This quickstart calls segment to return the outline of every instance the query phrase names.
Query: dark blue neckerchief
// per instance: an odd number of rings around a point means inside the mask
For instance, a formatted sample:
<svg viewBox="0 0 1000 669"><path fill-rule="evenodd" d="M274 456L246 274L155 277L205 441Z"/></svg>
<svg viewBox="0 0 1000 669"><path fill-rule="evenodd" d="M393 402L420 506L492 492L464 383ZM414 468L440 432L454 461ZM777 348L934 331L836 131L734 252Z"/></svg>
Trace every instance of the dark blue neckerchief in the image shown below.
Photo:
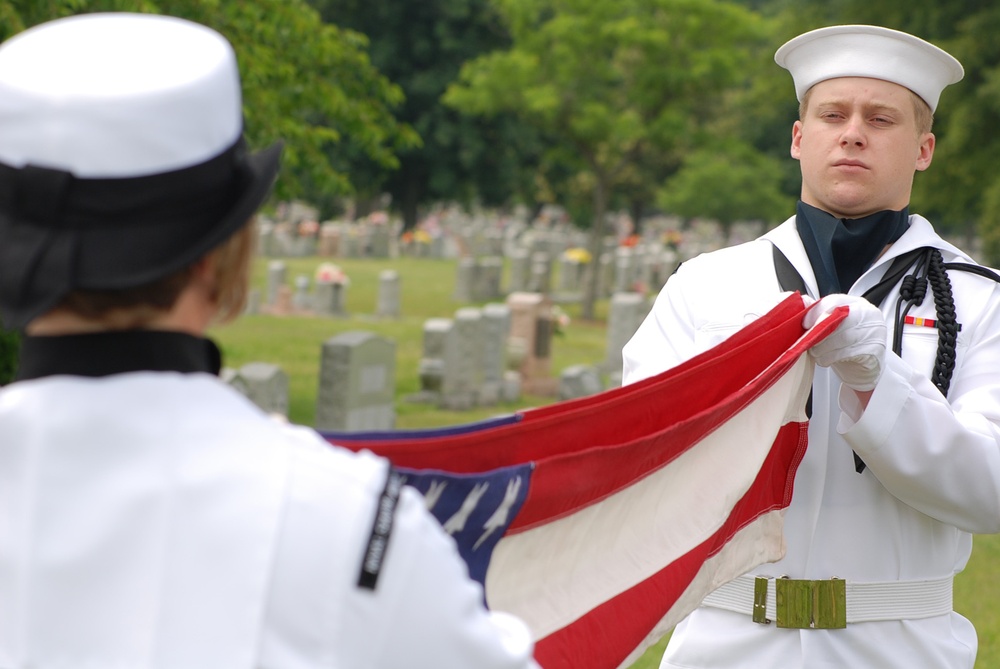
<svg viewBox="0 0 1000 669"><path fill-rule="evenodd" d="M846 293L879 256L885 247L899 239L909 227L908 207L898 211L885 210L859 219L839 219L824 211L801 202L797 205L796 226L817 280L820 296L836 293Z"/></svg>

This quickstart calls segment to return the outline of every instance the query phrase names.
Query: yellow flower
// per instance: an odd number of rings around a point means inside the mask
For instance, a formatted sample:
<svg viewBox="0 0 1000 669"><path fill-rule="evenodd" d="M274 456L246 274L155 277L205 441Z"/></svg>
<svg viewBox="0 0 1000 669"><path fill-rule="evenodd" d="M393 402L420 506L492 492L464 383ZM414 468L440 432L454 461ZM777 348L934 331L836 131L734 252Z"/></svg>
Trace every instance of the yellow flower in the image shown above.
<svg viewBox="0 0 1000 669"><path fill-rule="evenodd" d="M589 251L580 247L575 247L569 249L564 252L564 257L570 260L574 260L582 264L590 263L591 259L591 255Z"/></svg>

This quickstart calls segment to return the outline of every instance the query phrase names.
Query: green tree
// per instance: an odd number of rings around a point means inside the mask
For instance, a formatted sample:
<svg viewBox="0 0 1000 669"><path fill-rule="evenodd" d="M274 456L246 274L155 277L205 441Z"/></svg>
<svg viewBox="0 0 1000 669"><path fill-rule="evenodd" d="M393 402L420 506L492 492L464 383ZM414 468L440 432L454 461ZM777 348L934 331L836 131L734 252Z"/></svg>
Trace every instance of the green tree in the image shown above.
<svg viewBox="0 0 1000 669"><path fill-rule="evenodd" d="M392 172L366 159L350 161L351 169L365 175L367 190L373 195L384 189L392 196L393 208L402 213L406 229L417 223L418 208L431 201L454 200L467 203L474 199L493 206L505 203L513 194L530 190L531 173L523 166L537 154L539 144L535 132L509 113L490 118L465 116L441 104L440 98L448 85L454 81L463 63L485 52L508 46L511 38L488 0L425 0L421 2L401 2L362 0L310 0L325 20L364 33L371 41L371 60L385 76L401 87L407 97L397 112L400 119L414 127L423 143L399 152L400 168Z"/></svg>
<svg viewBox="0 0 1000 669"><path fill-rule="evenodd" d="M335 168L329 153L347 144L376 163L390 168L398 166L396 152L419 141L413 129L397 120L392 110L403 101L403 93L372 65L367 50L367 39L358 33L323 23L318 13L302 0L69 0L0 0L0 38L5 38L29 26L58 17L94 11L137 11L167 14L193 20L218 30L234 44L243 80L246 132L251 146L260 148L280 138L285 141L282 173L276 186L277 196L311 199L319 194L350 194L356 185L349 174Z"/></svg>
<svg viewBox="0 0 1000 669"><path fill-rule="evenodd" d="M727 237L732 224L742 220L761 220L769 224L784 221L794 210L794 200L780 190L784 170L778 160L738 141L728 141L716 146L699 149L686 158L683 166L674 177L667 181L660 193L657 202L663 209L684 217L703 217L717 219L724 227Z"/></svg>
<svg viewBox="0 0 1000 669"><path fill-rule="evenodd" d="M764 26L756 15L734 4L711 0L497 0L497 4L514 38L510 49L481 56L462 67L459 81L446 92L445 102L465 112L487 115L513 111L551 135L574 157L579 183L589 184L592 215L589 246L594 258L599 256L603 241L608 203L628 170L647 151L678 156L696 142L706 119L718 111L721 91L739 83L747 71L749 47L763 36ZM598 276L593 272L583 294L583 318L593 319Z"/></svg>

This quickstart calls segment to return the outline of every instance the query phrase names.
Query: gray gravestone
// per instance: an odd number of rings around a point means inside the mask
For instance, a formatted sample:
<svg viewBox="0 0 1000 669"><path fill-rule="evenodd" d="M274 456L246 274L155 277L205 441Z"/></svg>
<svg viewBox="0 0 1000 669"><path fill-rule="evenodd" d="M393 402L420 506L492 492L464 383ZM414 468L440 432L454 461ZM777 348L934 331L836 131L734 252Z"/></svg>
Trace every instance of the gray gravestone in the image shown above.
<svg viewBox="0 0 1000 669"><path fill-rule="evenodd" d="M267 304L272 305L276 304L279 290L285 283L287 270L285 263L279 260L275 260L268 263L267 282Z"/></svg>
<svg viewBox="0 0 1000 669"><path fill-rule="evenodd" d="M457 264L456 285L455 284L454 300L461 302L470 302L474 300L473 285L475 279L476 269L476 260L470 257L462 257Z"/></svg>
<svg viewBox="0 0 1000 669"><path fill-rule="evenodd" d="M530 279L530 292L542 294L549 294L551 287L552 263L551 258L546 252L533 253L531 260Z"/></svg>
<svg viewBox="0 0 1000 669"><path fill-rule="evenodd" d="M509 270L508 293L520 292L526 292L529 288L531 264L529 251L522 249L516 249L511 254L509 258L510 265Z"/></svg>
<svg viewBox="0 0 1000 669"><path fill-rule="evenodd" d="M323 280L317 280L313 297L314 303L314 309L317 314L329 316L346 316L346 295L347 287L345 283Z"/></svg>
<svg viewBox="0 0 1000 669"><path fill-rule="evenodd" d="M245 385L247 397L266 412L281 415L287 417L289 404L289 382L287 374L277 365L263 362L252 362L240 367L239 375Z"/></svg>
<svg viewBox="0 0 1000 669"><path fill-rule="evenodd" d="M608 320L606 359L605 363L608 370L620 370L622 366L622 348L635 333L647 313L647 303L643 295L632 292L620 292L612 296Z"/></svg>
<svg viewBox="0 0 1000 669"><path fill-rule="evenodd" d="M631 291L637 276L635 269L634 253L632 249L628 247L620 247L615 254L615 271L613 288L613 292L617 293Z"/></svg>
<svg viewBox="0 0 1000 669"><path fill-rule="evenodd" d="M454 410L465 410L475 407L479 401L479 392L484 379L483 321L481 309L469 307L460 309L456 312L453 322L452 339L448 359L445 369L445 377L442 389L441 404L443 408Z"/></svg>
<svg viewBox="0 0 1000 669"><path fill-rule="evenodd" d="M369 230L370 236L370 256L376 258L388 258L390 255L390 230L387 224L381 223L371 225Z"/></svg>
<svg viewBox="0 0 1000 669"><path fill-rule="evenodd" d="M474 283L474 300L482 302L499 298L501 294L501 284L503 265L501 257L483 257L477 262Z"/></svg>
<svg viewBox="0 0 1000 669"><path fill-rule="evenodd" d="M559 391L559 399L563 401L594 395L603 390L599 372L595 367L587 365L575 365L565 368L560 376Z"/></svg>
<svg viewBox="0 0 1000 669"><path fill-rule="evenodd" d="M298 275L295 280L295 291L292 299L293 307L298 310L304 310L309 308L310 304L309 290L310 282L309 278L304 275Z"/></svg>
<svg viewBox="0 0 1000 669"><path fill-rule="evenodd" d="M434 318L425 321L423 329L423 355L419 363L420 392L416 400L437 404L440 404L445 378L445 370L453 325L452 319Z"/></svg>
<svg viewBox="0 0 1000 669"><path fill-rule="evenodd" d="M391 270L383 270L379 275L379 285L377 301L377 315L382 317L391 318L399 318L401 311L401 302L400 279L398 272Z"/></svg>
<svg viewBox="0 0 1000 669"><path fill-rule="evenodd" d="M507 341L509 336L511 317L510 308L505 304L486 304L482 310L483 354L483 380L480 390L480 404L487 406L496 404L503 399L503 383L507 359Z"/></svg>
<svg viewBox="0 0 1000 669"><path fill-rule="evenodd" d="M344 431L388 430L395 426L395 343L369 332L351 331L327 340L322 347L316 417L316 429Z"/></svg>

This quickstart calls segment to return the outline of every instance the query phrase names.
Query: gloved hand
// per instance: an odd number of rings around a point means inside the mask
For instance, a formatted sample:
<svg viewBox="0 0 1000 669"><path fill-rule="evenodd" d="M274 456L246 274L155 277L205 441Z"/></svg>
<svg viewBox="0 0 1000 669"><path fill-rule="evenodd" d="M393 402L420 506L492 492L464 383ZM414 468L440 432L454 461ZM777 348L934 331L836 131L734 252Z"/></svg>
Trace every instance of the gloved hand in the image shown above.
<svg viewBox="0 0 1000 669"><path fill-rule="evenodd" d="M882 372L886 352L887 330L881 311L862 297L839 294L832 294L822 298L808 310L803 319L803 326L808 329L831 314L838 306L846 306L850 309L848 315L829 336L808 351L818 365L831 368L846 385L858 391L868 391L873 390Z"/></svg>

